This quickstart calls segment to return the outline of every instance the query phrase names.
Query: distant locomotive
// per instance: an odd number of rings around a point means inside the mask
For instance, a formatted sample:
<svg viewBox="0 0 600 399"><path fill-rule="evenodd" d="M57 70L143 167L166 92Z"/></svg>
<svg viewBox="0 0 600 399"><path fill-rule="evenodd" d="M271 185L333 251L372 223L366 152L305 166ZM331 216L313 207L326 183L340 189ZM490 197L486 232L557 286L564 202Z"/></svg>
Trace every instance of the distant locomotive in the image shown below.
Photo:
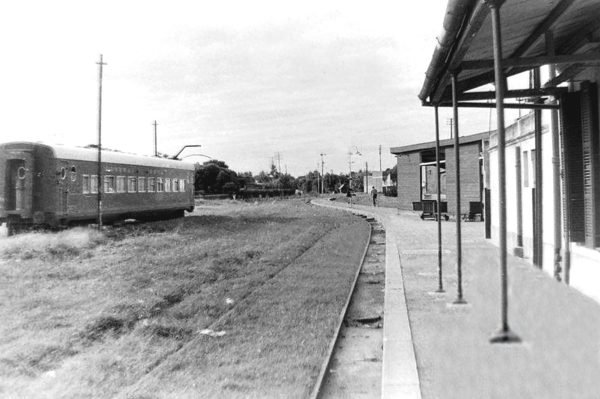
<svg viewBox="0 0 600 399"><path fill-rule="evenodd" d="M68 147L28 142L0 143L0 223L6 223L11 226L42 225L56 227L79 221L95 221L98 215L98 151L94 149ZM102 151L101 158L102 165L101 176L103 183L101 196L102 202L102 220L108 222L130 218L179 217L194 210L194 165L180 161L135 155L110 151Z"/></svg>

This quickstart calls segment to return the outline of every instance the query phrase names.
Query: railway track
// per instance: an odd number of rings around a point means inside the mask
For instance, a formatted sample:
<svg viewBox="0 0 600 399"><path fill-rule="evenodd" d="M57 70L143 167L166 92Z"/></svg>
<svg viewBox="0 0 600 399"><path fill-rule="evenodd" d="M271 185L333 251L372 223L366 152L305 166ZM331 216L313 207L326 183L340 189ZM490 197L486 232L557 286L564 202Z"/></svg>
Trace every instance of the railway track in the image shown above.
<svg viewBox="0 0 600 399"><path fill-rule="evenodd" d="M382 225L374 219L359 214L371 224L371 236L358 269L351 294L340 315L337 331L331 344L327 359L324 361L319 378L311 395L311 399L351 398L372 398L381 396L383 341L383 314L385 279L385 232Z"/></svg>

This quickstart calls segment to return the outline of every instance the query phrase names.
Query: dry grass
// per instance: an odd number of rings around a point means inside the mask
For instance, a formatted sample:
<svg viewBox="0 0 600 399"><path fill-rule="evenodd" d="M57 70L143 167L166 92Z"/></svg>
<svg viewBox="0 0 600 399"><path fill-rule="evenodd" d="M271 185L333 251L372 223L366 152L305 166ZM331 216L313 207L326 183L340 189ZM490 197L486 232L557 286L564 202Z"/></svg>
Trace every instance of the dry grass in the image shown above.
<svg viewBox="0 0 600 399"><path fill-rule="evenodd" d="M194 397L214 397L281 396L285 391L302 398L316 376L337 316L366 239L367 226L347 215L312 207L300 201L249 204L227 201L202 204L196 213L184 219L111 229L103 234L87 229L75 229L56 234L40 233L0 239L0 316L4 321L0 328L0 397L24 398ZM199 333L205 328L227 332L223 337L210 337Z"/></svg>
<svg viewBox="0 0 600 399"><path fill-rule="evenodd" d="M80 228L71 229L54 234L50 234L37 232L18 235L10 238L4 237L0 237L0 253L3 258L10 259L25 260L35 258L43 258L67 256L68 257L77 256L105 242L106 240L103 234L96 230L89 228Z"/></svg>

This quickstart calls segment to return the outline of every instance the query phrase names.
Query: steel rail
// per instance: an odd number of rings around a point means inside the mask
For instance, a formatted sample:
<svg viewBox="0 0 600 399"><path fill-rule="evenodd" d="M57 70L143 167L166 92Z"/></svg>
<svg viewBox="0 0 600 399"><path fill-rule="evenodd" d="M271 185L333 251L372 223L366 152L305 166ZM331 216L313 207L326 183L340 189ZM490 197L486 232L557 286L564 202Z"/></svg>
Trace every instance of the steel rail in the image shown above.
<svg viewBox="0 0 600 399"><path fill-rule="evenodd" d="M371 241L373 229L371 224L366 220L364 221L370 225L369 235L367 243L352 283L350 291L338 319L337 326L327 352L327 355L321 366L320 372L310 395L308 399L316 399L320 397L325 380L326 373L330 366L340 334L344 321L346 317L350 302L354 293L359 276L362 269L369 249L371 245ZM322 206L340 209L335 207L327 205ZM357 213L353 213L359 216L364 216Z"/></svg>

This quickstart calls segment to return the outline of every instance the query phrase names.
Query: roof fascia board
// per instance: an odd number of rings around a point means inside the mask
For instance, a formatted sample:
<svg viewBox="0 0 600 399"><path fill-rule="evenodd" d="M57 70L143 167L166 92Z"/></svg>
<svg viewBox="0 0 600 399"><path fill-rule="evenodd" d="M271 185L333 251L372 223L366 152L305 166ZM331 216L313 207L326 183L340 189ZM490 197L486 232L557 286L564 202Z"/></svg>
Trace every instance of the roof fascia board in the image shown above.
<svg viewBox="0 0 600 399"><path fill-rule="evenodd" d="M439 85L441 73L440 72L446 64L453 50L456 40L464 24L465 19L473 8L477 0L450 0L447 6L445 16L443 23L443 32L437 37L438 43L434 51L429 65L426 71L424 84L418 96L422 101L426 101Z"/></svg>
<svg viewBox="0 0 600 399"><path fill-rule="evenodd" d="M490 12L490 7L480 0L475 6L464 29L460 32L458 42L456 40L451 53L449 56L449 62L442 66L440 72L441 78L433 92L432 96L430 95L431 101L435 103L439 101L449 83L452 74L460 70L460 66L461 62L477 35Z"/></svg>

